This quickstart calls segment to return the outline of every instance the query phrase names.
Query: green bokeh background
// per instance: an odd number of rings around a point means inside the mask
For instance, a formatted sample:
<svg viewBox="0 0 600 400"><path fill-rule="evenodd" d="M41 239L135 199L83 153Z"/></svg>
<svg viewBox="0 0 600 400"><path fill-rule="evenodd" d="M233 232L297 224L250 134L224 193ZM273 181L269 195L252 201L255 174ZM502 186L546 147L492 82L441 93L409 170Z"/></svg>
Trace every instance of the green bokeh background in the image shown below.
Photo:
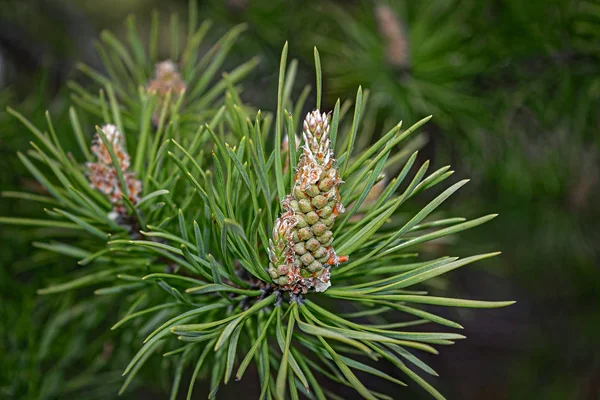
<svg viewBox="0 0 600 400"><path fill-rule="evenodd" d="M298 91L313 80L312 47L318 45L324 70L324 108L332 108L337 98L353 98L357 85L371 90L371 101L375 106L369 120L377 127L392 119L410 124L428 114L435 116L425 129L428 139L420 155L438 167L450 163L458 176L473 180L447 207L449 215L473 217L496 211L501 217L448 243L438 243L426 251L473 252L503 250L502 257L451 274L445 288L450 296L517 300L517 305L504 309L460 313L468 339L427 360L442 376L433 381L449 399L600 399L600 386L600 138L600 2L569 0L407 1L198 0L200 16L214 21L211 33L216 38L234 24L245 22L249 27L232 52L231 65L258 54L262 63L244 85L244 98L264 109L274 109L280 48L287 39L290 43L290 56L298 59ZM36 189L36 184L20 164L15 152L25 150L31 137L4 109L10 105L41 126L46 108L52 113L56 130L68 129L69 79L87 83L73 68L78 59L99 67L92 43L103 28L124 35L124 17L133 12L140 27L147 29L151 10L176 11L184 22L187 1L125 0L5 0L0 6L0 190ZM32 248L36 233L32 229L0 227L0 398L57 398L56 387L66 385L72 372L104 363L125 366L132 349L121 348L112 336L95 330L111 312L86 315L73 294L51 299L37 296L35 291L72 261ZM41 213L33 204L0 197L1 215L15 216ZM85 337L77 334L78 324L84 324L106 346L106 354L88 354ZM105 390L94 392L100 398L116 398L118 375L96 375ZM168 396L157 386L139 386L126 396L137 398ZM399 398L428 398L417 389L393 391ZM70 318L57 322L51 316L63 309L73 310ZM230 387L225 393L235 393L243 387Z"/></svg>

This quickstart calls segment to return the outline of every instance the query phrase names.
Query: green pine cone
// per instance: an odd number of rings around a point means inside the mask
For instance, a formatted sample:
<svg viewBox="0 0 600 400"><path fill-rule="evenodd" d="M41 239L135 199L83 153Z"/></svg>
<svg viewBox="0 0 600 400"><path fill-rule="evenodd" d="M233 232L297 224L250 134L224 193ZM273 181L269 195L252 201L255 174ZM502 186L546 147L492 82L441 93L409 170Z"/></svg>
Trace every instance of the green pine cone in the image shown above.
<svg viewBox="0 0 600 400"><path fill-rule="evenodd" d="M332 246L333 240L332 228L337 216L344 211L339 194L338 187L341 183L329 137L329 120L327 115L316 110L307 115L303 127L303 137L304 141L303 152L296 169L295 182L292 192L282 202L283 214L275 223L271 245L269 251L270 259L269 272L274 282L284 290L304 294L313 289L317 292L324 292L330 285L330 267L348 260L346 256L338 257Z"/></svg>

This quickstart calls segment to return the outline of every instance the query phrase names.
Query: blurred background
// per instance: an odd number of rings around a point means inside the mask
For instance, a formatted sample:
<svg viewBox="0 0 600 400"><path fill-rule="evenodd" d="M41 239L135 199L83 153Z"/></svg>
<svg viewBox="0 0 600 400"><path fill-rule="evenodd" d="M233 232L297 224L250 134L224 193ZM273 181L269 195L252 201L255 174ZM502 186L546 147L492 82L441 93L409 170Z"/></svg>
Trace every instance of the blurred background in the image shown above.
<svg viewBox="0 0 600 400"><path fill-rule="evenodd" d="M503 250L503 256L450 274L444 285L449 296L518 301L516 305L502 310L459 312L468 338L427 360L442 376L432 381L449 399L600 399L600 140L600 0L465 0L461 1L369 0L197 0L201 17L214 21L210 35L217 38L238 22L248 23L248 28L231 52L231 66L257 55L262 63L244 85L244 98L264 109L274 109L280 51L286 39L290 41L290 57L298 59L297 91L314 80L313 45L319 48L324 70L324 109L332 108L338 98L353 99L358 85L370 89L369 123L375 128L391 120L403 120L406 127L430 113L435 117L425 128L427 141L421 152L422 160L431 159L435 167L451 164L458 177L470 177L472 182L445 207L450 216L475 217L496 211L500 218L456 238L448 250L461 254ZM4 111L10 105L41 126L47 108L52 114L56 130L68 129L69 91L65 84L71 79L85 85L87 81L74 70L77 60L101 69L93 44L102 30L110 29L120 37L127 36L124 21L128 14L135 14L138 27L147 31L152 8L164 14L175 11L185 21L188 1L131 0L1 0L0 9L0 190L35 189L35 181L26 173L15 153L26 149L31 138L17 120ZM33 250L30 232L0 226L0 398L75 398L62 390L87 384L69 379L71 372L89 367L89 359L98 362L98 354L85 354L85 342L61 341L61 333L77 331L74 320L83 316L75 308L59 320L51 318L56 309L68 307L74 296L66 295L52 305L34 292L72 260ZM35 204L0 197L1 215L24 215L38 212ZM166 397L159 389L138 388L127 395L133 398ZM428 398L420 390L394 390L399 398ZM107 386L120 379L115 375L95 375L107 388L104 398L113 398ZM101 357L110 357L111 347Z"/></svg>

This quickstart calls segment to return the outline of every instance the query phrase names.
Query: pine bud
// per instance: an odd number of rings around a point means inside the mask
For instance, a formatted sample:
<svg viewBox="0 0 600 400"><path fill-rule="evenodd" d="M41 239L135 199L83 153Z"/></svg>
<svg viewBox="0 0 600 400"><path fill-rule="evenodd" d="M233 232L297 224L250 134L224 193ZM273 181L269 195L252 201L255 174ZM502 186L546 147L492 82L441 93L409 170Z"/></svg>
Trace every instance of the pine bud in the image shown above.
<svg viewBox="0 0 600 400"><path fill-rule="evenodd" d="M269 253L276 257L270 259L269 272L280 288L298 294L313 290L317 292L325 291L330 285L330 267L346 261L347 257L338 257L331 245L333 241L332 227L336 217L344 211L339 194L338 187L341 183L329 137L329 116L316 110L308 114L303 125L303 151L296 169L295 180L291 193L282 201L283 215L276 221ZM288 268L279 270L276 266L287 262ZM279 233L281 225L286 225L283 236Z"/></svg>
<svg viewBox="0 0 600 400"><path fill-rule="evenodd" d="M156 93L158 100L158 102L153 115L153 122L157 125L159 120L162 110L165 105L164 103L167 99L167 95L171 92L171 102L175 102L184 91L187 88L185 82L183 81L179 72L177 64L170 60L166 60L156 64L155 69L155 78L149 82L146 89L148 93Z"/></svg>
<svg viewBox="0 0 600 400"><path fill-rule="evenodd" d="M87 173L91 186L106 195L114 206L114 210L115 217L126 214L126 210L123 204L122 197L122 190L116 170L112 162L109 151L100 138L96 133L91 148L92 152L96 155L97 159L96 163L87 162L88 169ZM142 189L140 181L135 178L135 173L128 171L130 164L130 158L127 152L124 148L124 137L115 125L107 124L101 128L112 147L124 176L129 199L133 204L137 204Z"/></svg>
<svg viewBox="0 0 600 400"><path fill-rule="evenodd" d="M116 126L108 123L101 128L106 137L111 144L116 155L122 170L127 170L130 165L130 157L124 149L123 143L124 139L123 135L121 134ZM111 157L109 151L100 138L98 134L95 134L91 148L92 152L96 155L99 163L106 165L111 165L112 163Z"/></svg>
<svg viewBox="0 0 600 400"><path fill-rule="evenodd" d="M374 12L378 27L381 34L386 43L386 57L388 61L393 67L402 68L406 68L410 66L410 51L407 34L405 28L391 6L384 4L376 5Z"/></svg>

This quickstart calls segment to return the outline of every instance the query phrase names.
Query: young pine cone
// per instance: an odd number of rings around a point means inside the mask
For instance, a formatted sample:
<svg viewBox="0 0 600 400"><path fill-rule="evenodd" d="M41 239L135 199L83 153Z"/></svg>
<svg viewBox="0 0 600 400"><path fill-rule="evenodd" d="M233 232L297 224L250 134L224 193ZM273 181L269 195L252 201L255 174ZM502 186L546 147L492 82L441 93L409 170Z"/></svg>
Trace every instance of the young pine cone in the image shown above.
<svg viewBox="0 0 600 400"><path fill-rule="evenodd" d="M166 60L156 64L155 69L155 79L151 80L146 87L147 93L156 93L158 100L157 105L153 114L153 123L158 124L161 113L167 99L167 95L171 92L171 103L175 103L187 87L184 81L183 81L179 72L177 64L170 60Z"/></svg>
<svg viewBox="0 0 600 400"><path fill-rule="evenodd" d="M106 195L110 200L114 207L114 217L125 215L126 211L121 198L122 192L118 176L115 168L112 162L109 151L100 138L96 133L91 148L92 152L96 155L97 159L96 163L87 162L88 169L87 173L91 186ZM141 190L141 182L135 178L135 173L128 171L130 164L130 158L123 145L124 138L115 125L107 124L101 128L112 146L124 176L128 192L129 200L134 204L138 203Z"/></svg>
<svg viewBox="0 0 600 400"><path fill-rule="evenodd" d="M303 125L303 136L304 142L303 151L296 169L295 182L291 193L282 202L283 214L275 222L269 253L270 260L269 273L277 285L284 290L304 294L313 289L317 292L324 292L330 285L330 267L348 260L346 256L338 257L332 246L333 238L332 228L337 216L344 211L339 194L338 187L341 183L329 137L329 119L327 115L316 110L308 114Z"/></svg>

